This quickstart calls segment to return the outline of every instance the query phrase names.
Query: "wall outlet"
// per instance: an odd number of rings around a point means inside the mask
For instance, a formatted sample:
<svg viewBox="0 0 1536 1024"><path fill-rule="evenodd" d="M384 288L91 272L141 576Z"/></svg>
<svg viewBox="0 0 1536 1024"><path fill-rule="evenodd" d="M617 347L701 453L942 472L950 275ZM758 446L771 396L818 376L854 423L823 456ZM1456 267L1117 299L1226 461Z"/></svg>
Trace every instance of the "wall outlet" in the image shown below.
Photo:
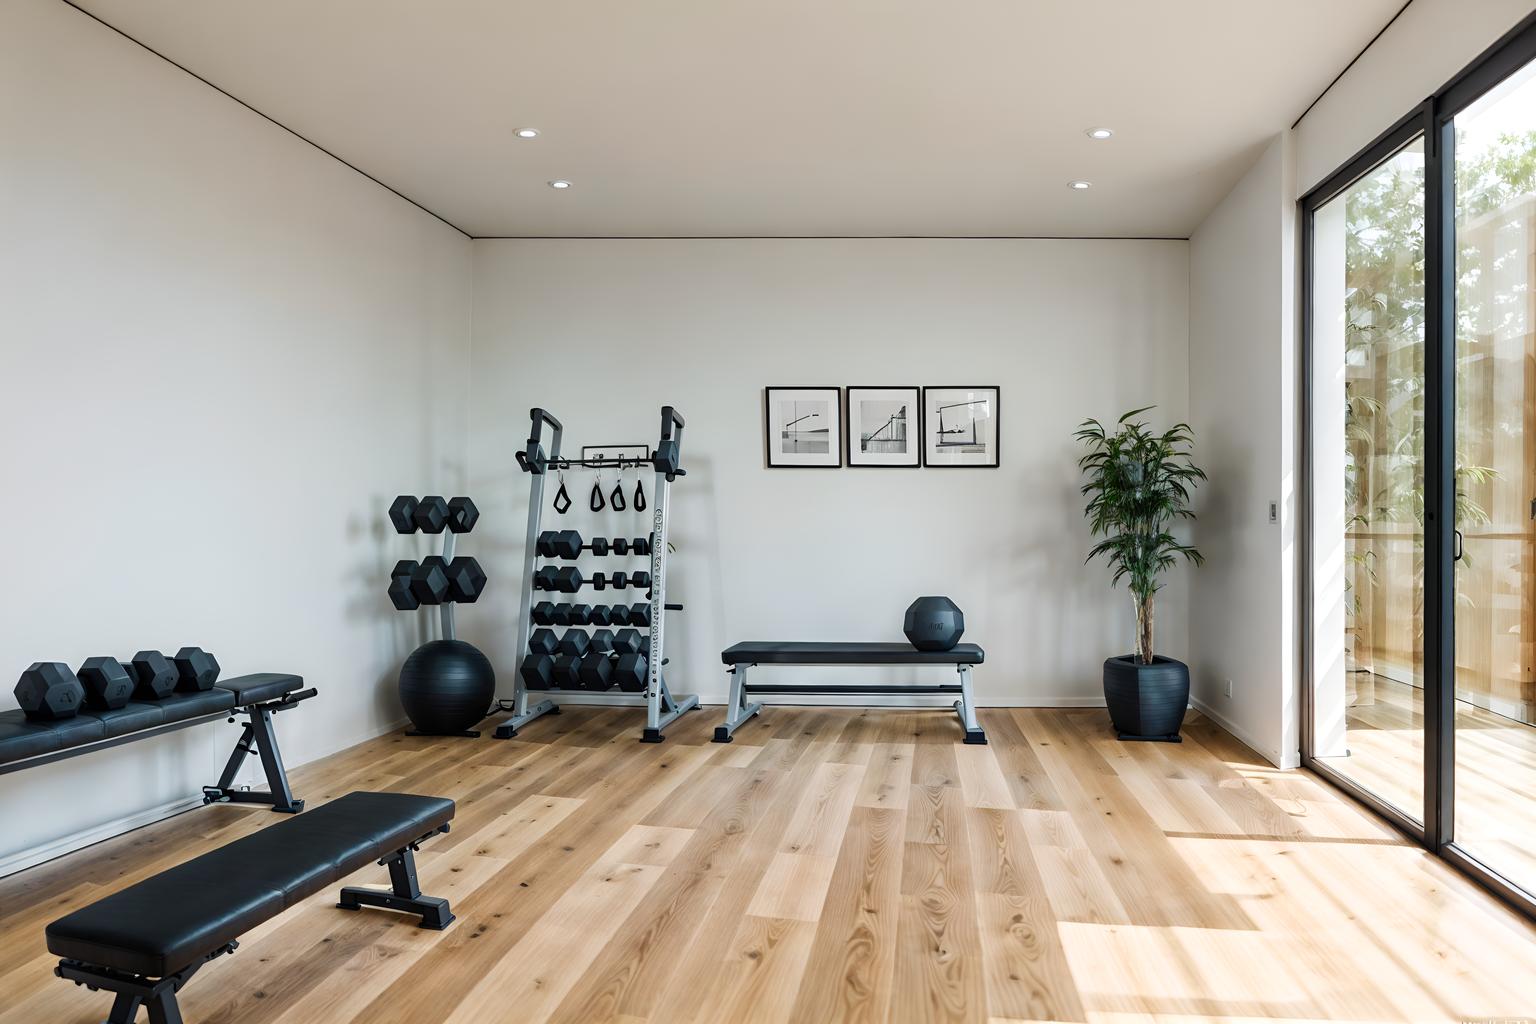
<svg viewBox="0 0 1536 1024"><path fill-rule="evenodd" d="M1231 698L1233 695L1233 684L1231 679L1226 679L1224 683L1224 694L1226 698Z"/></svg>
<svg viewBox="0 0 1536 1024"><path fill-rule="evenodd" d="M1278 524L1278 502L1271 499L1268 503L1268 522L1274 524Z"/></svg>

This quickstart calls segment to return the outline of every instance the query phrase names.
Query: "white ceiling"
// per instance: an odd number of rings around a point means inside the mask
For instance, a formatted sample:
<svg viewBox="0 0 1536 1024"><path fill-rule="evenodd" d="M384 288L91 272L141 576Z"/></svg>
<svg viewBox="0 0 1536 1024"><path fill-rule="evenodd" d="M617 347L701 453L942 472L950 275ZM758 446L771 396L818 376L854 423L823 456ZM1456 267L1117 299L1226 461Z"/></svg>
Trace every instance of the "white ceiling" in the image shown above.
<svg viewBox="0 0 1536 1024"><path fill-rule="evenodd" d="M76 0L77 4L476 236L692 235L1186 236L1241 175L1267 139L1287 127L1397 10L1399 0L577 0ZM1109 142L1090 141L1083 130L1100 124L1116 130ZM512 135L522 125L543 133L528 143ZM546 186L555 177L575 182L563 193ZM1066 188L1078 177L1094 183L1085 193Z"/></svg>

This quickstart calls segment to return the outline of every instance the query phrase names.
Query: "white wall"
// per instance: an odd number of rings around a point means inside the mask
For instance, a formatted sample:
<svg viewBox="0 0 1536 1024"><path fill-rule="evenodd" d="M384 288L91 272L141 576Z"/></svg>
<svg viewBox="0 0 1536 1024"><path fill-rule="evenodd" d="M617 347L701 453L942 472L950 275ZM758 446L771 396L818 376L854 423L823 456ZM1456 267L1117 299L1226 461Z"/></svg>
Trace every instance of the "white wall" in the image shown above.
<svg viewBox="0 0 1536 1024"><path fill-rule="evenodd" d="M0 434L0 522L7 540L0 604L0 669L17 674L27 663L198 644L218 654L227 675L274 669L302 673L322 696L277 721L290 766L379 734L400 717L392 673L416 638L383 596L388 566L411 545L381 530L381 513L395 492L458 491L463 473L471 243L458 233L57 0L12 0L0 6L0 279ZM0 864L83 831L182 801L215 777L237 729L220 723L0 778ZM15 706L6 684L0 706Z"/></svg>
<svg viewBox="0 0 1536 1024"><path fill-rule="evenodd" d="M976 673L979 700L993 704L1101 703L1101 661L1131 648L1134 616L1125 590L1110 590L1106 569L1081 565L1089 543L1081 511L1074 430L1085 416L1113 417L1137 405L1158 404L1157 423L1187 415L1187 244L1180 241L912 240L476 241L470 459L473 492L488 513L473 546L492 578L486 598L459 620L467 635L510 671L528 481L512 461L528 430L528 408L540 404L566 421L568 452L585 443L655 442L661 404L674 404L687 419L683 457L690 474L676 484L670 590L689 607L669 621L672 687L719 700L725 688L719 650L744 639L901 639L902 612L918 594L948 593L967 613L967 637L985 646L989 663ZM763 464L763 386L1000 384L1003 463L1000 470L767 470ZM1185 656L1188 577L1180 571L1160 604L1159 639L1164 653ZM545 522L593 533L638 532L636 520L605 518L598 532L574 512ZM574 472L567 481L577 509L585 511L591 480Z"/></svg>
<svg viewBox="0 0 1536 1024"><path fill-rule="evenodd" d="M1301 121L1295 130L1297 196L1306 193L1418 104L1432 94L1533 10L1530 0L1413 0L1395 21Z"/></svg>
<svg viewBox="0 0 1536 1024"><path fill-rule="evenodd" d="M1258 752L1284 767L1296 764L1294 538L1295 428L1293 288L1294 266L1294 210L1289 133L1277 137L1249 172L1198 228L1190 240L1190 362L1191 420L1210 482L1201 498L1194 540L1208 560L1195 579L1191 606L1192 700ZM1269 502L1278 502L1279 523L1268 522Z"/></svg>

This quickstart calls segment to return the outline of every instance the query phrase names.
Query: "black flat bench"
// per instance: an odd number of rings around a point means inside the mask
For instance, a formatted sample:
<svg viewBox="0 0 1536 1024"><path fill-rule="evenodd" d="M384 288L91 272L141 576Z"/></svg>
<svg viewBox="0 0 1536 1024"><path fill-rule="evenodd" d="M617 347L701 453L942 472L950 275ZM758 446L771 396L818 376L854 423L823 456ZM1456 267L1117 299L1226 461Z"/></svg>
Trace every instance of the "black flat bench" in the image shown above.
<svg viewBox="0 0 1536 1024"><path fill-rule="evenodd" d="M986 744L986 737L976 718L970 678L971 667L984 663L984 651L976 644L964 643L943 651L924 651L900 642L780 642L753 641L735 644L722 652L722 660L731 670L730 694L724 724L716 729L713 742L731 742L734 731L762 710L762 703L749 701L748 691L762 694L841 695L863 695L958 694L954 707L964 730L965 744ZM747 670L755 665L848 666L929 665L953 665L959 676L959 683L927 685L870 684L860 685L770 684L747 684Z"/></svg>
<svg viewBox="0 0 1536 1024"><path fill-rule="evenodd" d="M456 807L450 799L406 794L354 792L132 885L51 923L46 930L48 951L62 958L55 974L79 984L117 994L108 1024L132 1024L141 1003L147 1008L150 1024L182 1024L176 993L202 965L236 948L239 936L372 861L389 865L392 887L388 892L346 886L338 906L354 911L365 905L420 914L422 926L442 930L454 919L447 900L421 895L412 853L422 841L448 829Z"/></svg>
<svg viewBox="0 0 1536 1024"><path fill-rule="evenodd" d="M302 810L304 801L293 799L272 725L272 715L316 695L316 689L304 689L302 676L279 673L261 673L220 680L209 690L187 692L177 691L160 700L132 700L122 708L107 710L83 709L73 717L55 721L32 721L19 709L0 712L0 775L37 766L228 717L245 714L248 719L217 786L204 787L204 802L227 801L271 804L274 810L292 813ZM269 793L235 789L235 781L247 755L257 752L266 774Z"/></svg>

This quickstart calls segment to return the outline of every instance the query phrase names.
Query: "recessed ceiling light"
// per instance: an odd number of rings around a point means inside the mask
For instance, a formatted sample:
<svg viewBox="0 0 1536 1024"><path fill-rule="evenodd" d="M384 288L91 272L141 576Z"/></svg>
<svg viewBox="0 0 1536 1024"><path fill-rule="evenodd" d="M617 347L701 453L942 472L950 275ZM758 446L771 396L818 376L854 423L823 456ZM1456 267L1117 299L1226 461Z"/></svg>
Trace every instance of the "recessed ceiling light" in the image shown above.
<svg viewBox="0 0 1536 1024"><path fill-rule="evenodd" d="M1092 183L1085 180L1076 180L1069 182L1069 187L1074 190L1085 190L1090 188Z"/></svg>
<svg viewBox="0 0 1536 1024"><path fill-rule="evenodd" d="M1101 127L1096 127L1086 130L1086 134L1091 138L1098 140L1104 140L1112 137L1114 133L1112 129Z"/></svg>
<svg viewBox="0 0 1536 1024"><path fill-rule="evenodd" d="M538 130L533 128L519 128L515 133L517 137L524 139L531 139L536 137L540 134Z"/></svg>
<svg viewBox="0 0 1536 1024"><path fill-rule="evenodd" d="M569 180L559 179L548 181L549 186L556 189L568 189L573 185Z"/></svg>

